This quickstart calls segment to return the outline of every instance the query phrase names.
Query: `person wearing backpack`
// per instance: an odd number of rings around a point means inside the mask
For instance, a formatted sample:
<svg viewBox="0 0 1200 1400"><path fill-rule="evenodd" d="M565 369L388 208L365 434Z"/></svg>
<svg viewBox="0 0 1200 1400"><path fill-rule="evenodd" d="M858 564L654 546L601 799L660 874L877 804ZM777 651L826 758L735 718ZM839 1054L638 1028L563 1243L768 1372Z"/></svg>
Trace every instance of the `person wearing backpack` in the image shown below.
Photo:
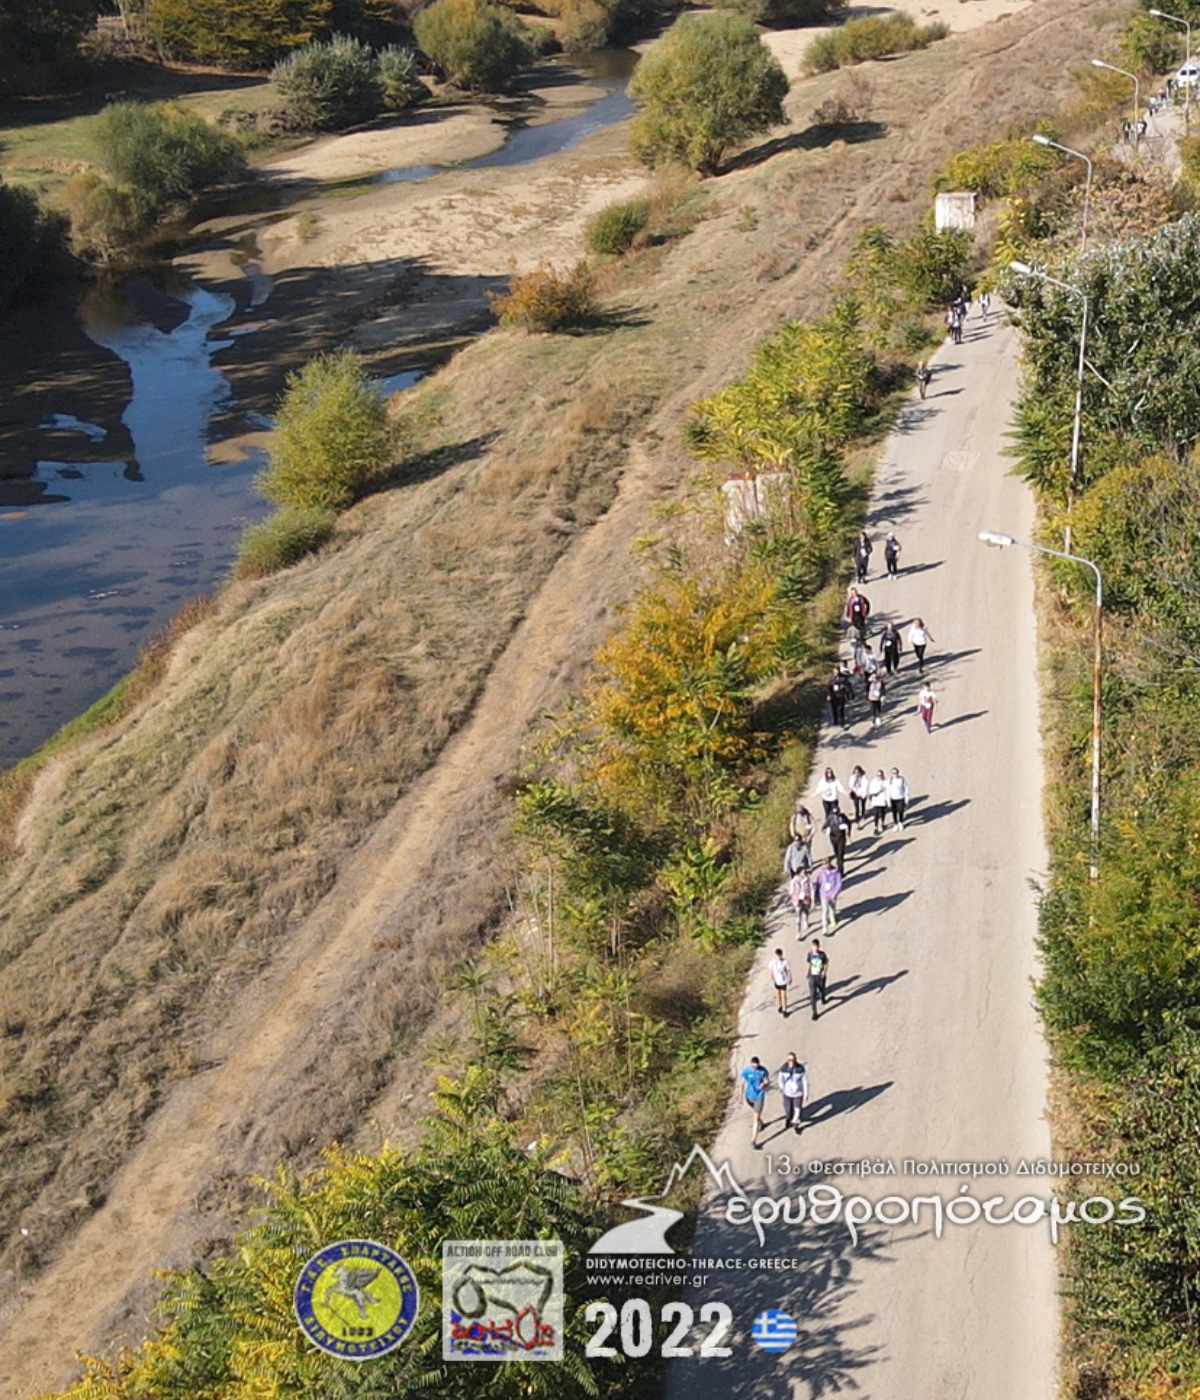
<svg viewBox="0 0 1200 1400"><path fill-rule="evenodd" d="M811 1016L814 1021L818 1018L818 997L822 1006L827 1002L826 982L829 959L826 953L821 949L820 941L814 938L810 951L806 954L807 978L810 996Z"/></svg>
<svg viewBox="0 0 1200 1400"><path fill-rule="evenodd" d="M793 875L789 882L789 895L797 917L797 939L802 940L807 934L809 917L814 903L814 893L811 875L807 868Z"/></svg>
<svg viewBox="0 0 1200 1400"><path fill-rule="evenodd" d="M803 1125L803 1111L809 1097L809 1084L805 1066L799 1062L795 1052L789 1052L784 1063L779 1070L778 1083L783 1099L785 1129L792 1125L797 1136L801 1133Z"/></svg>
<svg viewBox="0 0 1200 1400"><path fill-rule="evenodd" d="M852 827L850 819L841 811L838 806L826 816L824 828L829 838L833 857L836 863L839 874L844 878L845 850Z"/></svg>
<svg viewBox="0 0 1200 1400"><path fill-rule="evenodd" d="M859 634L860 639L865 639L865 631L870 612L870 604L866 596L860 593L857 588L852 586L848 593L845 614L849 622Z"/></svg>
<svg viewBox="0 0 1200 1400"><path fill-rule="evenodd" d="M789 823L789 836L791 840L800 840L803 844L810 845L815 828L812 816L801 798L796 801L793 813Z"/></svg>

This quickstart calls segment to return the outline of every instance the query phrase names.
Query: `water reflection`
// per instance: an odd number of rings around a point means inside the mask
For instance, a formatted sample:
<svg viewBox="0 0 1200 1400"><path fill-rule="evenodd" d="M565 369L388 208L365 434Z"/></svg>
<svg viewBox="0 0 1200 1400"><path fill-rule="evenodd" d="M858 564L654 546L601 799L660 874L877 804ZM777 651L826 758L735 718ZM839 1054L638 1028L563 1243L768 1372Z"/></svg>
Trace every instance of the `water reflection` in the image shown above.
<svg viewBox="0 0 1200 1400"><path fill-rule="evenodd" d="M132 664L146 636L167 622L187 599L211 588L230 563L243 525L266 512L251 486L262 455L252 451L233 463L213 465L208 452L209 423L215 411L230 404L230 384L210 361L230 340L212 333L236 311L234 297L185 283L157 285L142 277L119 292L93 292L80 312L88 336L126 362L132 386L123 418L133 444L130 460L68 461L49 455L38 463L38 478L48 489L36 508L0 514L0 764L19 758L106 691ZM79 434L82 446L103 454L103 428L56 413L43 423L61 448L64 434Z"/></svg>

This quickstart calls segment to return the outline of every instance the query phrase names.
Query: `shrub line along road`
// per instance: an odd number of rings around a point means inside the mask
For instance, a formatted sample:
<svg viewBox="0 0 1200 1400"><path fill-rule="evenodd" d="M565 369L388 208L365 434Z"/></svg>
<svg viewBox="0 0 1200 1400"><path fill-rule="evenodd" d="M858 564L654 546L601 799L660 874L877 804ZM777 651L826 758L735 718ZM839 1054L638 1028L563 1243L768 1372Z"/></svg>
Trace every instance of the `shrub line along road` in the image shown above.
<svg viewBox="0 0 1200 1400"><path fill-rule="evenodd" d="M888 696L883 726L872 732L861 695L853 704L850 731L824 730L813 770L832 765L845 786L853 765L902 769L914 800L904 829L876 838L856 830L849 848L839 930L828 940L830 1001L817 1025L810 1022L801 945L782 892L747 989L734 1056L735 1075L757 1054L774 1075L792 1048L810 1069L810 1121L800 1139L783 1130L781 1098L772 1087L759 1149L751 1148L749 1112L738 1093L714 1150L751 1196L795 1194L824 1179L848 1195L955 1198L967 1177L902 1175L904 1158L1017 1164L1049 1156L1045 1051L1031 997L1036 913L1030 882L1044 867L1032 573L1026 551L988 549L975 536L985 526L1028 539L1033 515L1030 494L1001 456L1017 379L1016 336L994 311L986 327L972 307L963 346L943 345L927 400L908 403L884 449L867 523L876 545L866 593L872 603L871 637L892 617L903 629L920 614L933 634L927 670L939 699L936 729L927 736L915 712L917 674L911 650ZM795 1261L793 1269L715 1274L691 1301L724 1300L733 1308L736 1332L731 1359L674 1362L668 1391L673 1400L742 1396L806 1399L852 1389L861 1400L1049 1400L1054 1393L1057 1337L1055 1261L1047 1225L947 1225L936 1239L929 1207L918 1225L863 1226L855 1248L844 1225L768 1224L762 1250L750 1225L728 1225L721 1196L703 1214L690 1251L697 1258L767 1255ZM795 1162L893 1161L896 1177L764 1175L784 1152ZM761 1351L749 1341L750 1321L765 1307L786 1310L799 1323L799 1339L782 1355ZM1052 1181L1013 1174L975 1179L971 1194L981 1200L1050 1194ZM795 979L787 1021L776 1014L766 963L776 945L785 948ZM900 578L883 579L882 539L891 527L904 545ZM818 834L814 855L829 851Z"/></svg>

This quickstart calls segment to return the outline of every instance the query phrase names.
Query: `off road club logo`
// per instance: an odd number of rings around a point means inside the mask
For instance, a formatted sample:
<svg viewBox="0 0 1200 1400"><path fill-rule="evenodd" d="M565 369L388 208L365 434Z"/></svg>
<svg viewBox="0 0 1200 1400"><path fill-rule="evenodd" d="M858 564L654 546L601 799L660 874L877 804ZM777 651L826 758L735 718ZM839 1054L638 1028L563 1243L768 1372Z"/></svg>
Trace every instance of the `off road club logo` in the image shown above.
<svg viewBox="0 0 1200 1400"><path fill-rule="evenodd" d="M373 1241L347 1240L328 1245L304 1264L294 1290L294 1309L302 1331L314 1346L341 1359L356 1361L368 1360L391 1351L409 1337L420 1307L417 1281L408 1263L388 1247Z"/></svg>
<svg viewBox="0 0 1200 1400"><path fill-rule="evenodd" d="M443 1241L443 1359L451 1361L560 1361L563 1355L564 1290L563 1279L563 1247L560 1240Z"/></svg>

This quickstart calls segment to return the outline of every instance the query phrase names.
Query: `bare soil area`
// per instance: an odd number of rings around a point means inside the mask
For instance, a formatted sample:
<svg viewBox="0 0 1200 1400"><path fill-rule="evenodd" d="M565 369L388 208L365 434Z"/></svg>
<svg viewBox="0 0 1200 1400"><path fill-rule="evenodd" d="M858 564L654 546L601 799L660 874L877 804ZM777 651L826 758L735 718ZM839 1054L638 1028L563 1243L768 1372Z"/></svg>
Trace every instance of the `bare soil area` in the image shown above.
<svg viewBox="0 0 1200 1400"><path fill-rule="evenodd" d="M507 331L484 336L406 398L433 425L406 484L364 502L345 517L332 548L273 580L235 586L177 648L162 687L120 726L56 761L41 777L21 824L21 852L0 887L0 1217L5 1225L0 1392L17 1400L70 1377L74 1354L142 1336L154 1288L149 1272L201 1256L245 1218L246 1174L309 1161L329 1139L403 1138L426 1107L421 1035L435 1024L448 971L478 947L501 912L504 794L538 714L568 697L635 581L629 546L691 468L679 433L689 402L740 372L756 342L782 319L823 307L858 229L874 219L905 230L927 209L931 177L949 152L1042 114L1066 67L1105 40L1086 0L1040 0L1021 13L891 63L870 65L877 98L870 129L851 142L808 130L807 116L838 75L794 88L786 127L705 190L705 216L690 236L645 254L610 277L608 326L589 335L538 338ZM417 258L430 293L502 276L509 259L574 261L586 211L642 182L612 130L533 168L466 172L322 205L319 236L305 243L285 218L261 236L269 268L328 297L311 315L362 315L376 298L397 297L358 332L363 341L405 334L402 281Z"/></svg>

